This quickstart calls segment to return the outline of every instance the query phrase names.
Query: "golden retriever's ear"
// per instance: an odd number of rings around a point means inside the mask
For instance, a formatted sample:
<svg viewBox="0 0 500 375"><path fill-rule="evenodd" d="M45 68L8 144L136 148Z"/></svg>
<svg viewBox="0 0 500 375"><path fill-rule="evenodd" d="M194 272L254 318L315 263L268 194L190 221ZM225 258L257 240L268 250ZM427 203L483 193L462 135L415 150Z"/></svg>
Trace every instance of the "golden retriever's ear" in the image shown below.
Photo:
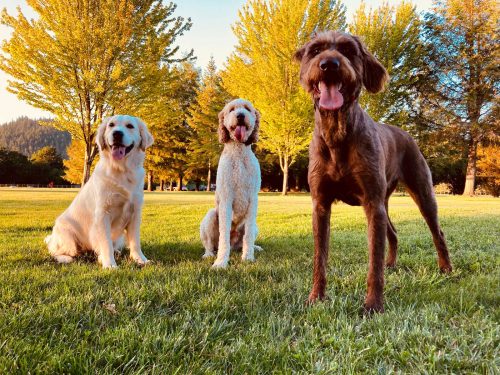
<svg viewBox="0 0 500 375"><path fill-rule="evenodd" d="M96 142L98 146L100 151L104 151L108 147L107 143L105 139L105 132L109 119L109 117L103 117L102 121L98 128L96 136Z"/></svg>
<svg viewBox="0 0 500 375"><path fill-rule="evenodd" d="M293 57L297 62L301 62L304 55L305 54L306 46L303 46L303 47L299 49L295 52Z"/></svg>
<svg viewBox="0 0 500 375"><path fill-rule="evenodd" d="M218 135L220 144L221 143L227 143L230 139L229 131L226 128L224 124L224 119L225 109L224 109L218 114L219 122Z"/></svg>
<svg viewBox="0 0 500 375"><path fill-rule="evenodd" d="M259 138L260 122L260 113L255 108L255 123L254 128L252 132L245 143L245 145L250 145L257 142Z"/></svg>
<svg viewBox="0 0 500 375"><path fill-rule="evenodd" d="M144 150L153 144L154 140L153 136L150 133L147 128L146 124L140 119L138 119L139 130L141 139L140 146L143 152Z"/></svg>
<svg viewBox="0 0 500 375"><path fill-rule="evenodd" d="M362 53L363 57L363 83L367 91L371 93L377 93L383 90L386 83L389 79L389 75L383 65L370 53L362 42L357 36L352 36L357 43Z"/></svg>

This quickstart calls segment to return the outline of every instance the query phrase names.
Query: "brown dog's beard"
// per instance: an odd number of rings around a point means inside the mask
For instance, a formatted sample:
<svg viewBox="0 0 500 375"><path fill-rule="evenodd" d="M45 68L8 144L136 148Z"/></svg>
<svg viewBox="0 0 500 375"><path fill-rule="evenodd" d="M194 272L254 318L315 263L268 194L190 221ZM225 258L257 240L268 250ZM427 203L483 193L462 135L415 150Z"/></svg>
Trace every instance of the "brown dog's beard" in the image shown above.
<svg viewBox="0 0 500 375"><path fill-rule="evenodd" d="M320 133L322 137L326 143L330 148L334 148L337 145L344 140L347 134L347 126L348 112L339 110L335 111L326 111L322 110L318 107L316 107L317 119L316 123L320 128Z"/></svg>

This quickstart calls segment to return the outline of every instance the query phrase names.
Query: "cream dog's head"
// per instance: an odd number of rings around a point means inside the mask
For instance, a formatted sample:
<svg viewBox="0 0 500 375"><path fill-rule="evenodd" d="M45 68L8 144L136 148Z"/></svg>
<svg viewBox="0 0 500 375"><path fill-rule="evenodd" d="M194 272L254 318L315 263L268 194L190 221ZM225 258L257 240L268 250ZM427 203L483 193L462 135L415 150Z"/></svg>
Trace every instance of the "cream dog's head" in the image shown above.
<svg viewBox="0 0 500 375"><path fill-rule="evenodd" d="M140 152L144 152L146 148L153 144L153 138L146 126L139 118L127 115L117 115L104 118L98 129L97 134L96 141L99 147L101 153L109 152L112 159L117 162L124 160L135 150Z"/></svg>
<svg viewBox="0 0 500 375"><path fill-rule="evenodd" d="M226 143L232 140L233 141L243 143L247 145L257 142L258 138L260 118L260 114L249 101L242 99L235 99L227 104L219 114L219 141L222 143Z"/></svg>

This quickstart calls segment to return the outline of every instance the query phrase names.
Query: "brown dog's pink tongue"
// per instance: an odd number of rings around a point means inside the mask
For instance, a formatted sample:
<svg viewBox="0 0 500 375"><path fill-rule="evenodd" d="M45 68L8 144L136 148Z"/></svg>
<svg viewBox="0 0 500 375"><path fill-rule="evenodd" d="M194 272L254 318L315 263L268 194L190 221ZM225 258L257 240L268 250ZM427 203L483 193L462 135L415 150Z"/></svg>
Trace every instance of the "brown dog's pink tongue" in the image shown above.
<svg viewBox="0 0 500 375"><path fill-rule="evenodd" d="M112 157L117 160L120 160L124 158L125 154L125 147L123 146L113 146L112 149Z"/></svg>
<svg viewBox="0 0 500 375"><path fill-rule="evenodd" d="M340 108L343 104L343 97L339 90L339 84L333 84L328 86L323 82L319 82L318 88L320 92L320 96L319 105L321 109L326 110L336 110Z"/></svg>
<svg viewBox="0 0 500 375"><path fill-rule="evenodd" d="M235 137L236 137L239 142L240 140L240 142L244 140L246 132L246 127L244 126L237 126L235 132Z"/></svg>

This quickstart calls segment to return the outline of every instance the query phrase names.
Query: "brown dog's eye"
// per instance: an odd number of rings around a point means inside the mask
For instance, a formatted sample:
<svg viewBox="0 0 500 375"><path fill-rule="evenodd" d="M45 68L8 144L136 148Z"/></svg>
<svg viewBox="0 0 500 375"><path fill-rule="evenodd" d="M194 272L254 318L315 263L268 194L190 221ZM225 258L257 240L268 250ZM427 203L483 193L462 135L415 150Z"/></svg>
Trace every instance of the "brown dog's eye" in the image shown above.
<svg viewBox="0 0 500 375"><path fill-rule="evenodd" d="M310 54L311 56L315 56L319 54L321 52L321 48L319 47L315 47L310 50Z"/></svg>
<svg viewBox="0 0 500 375"><path fill-rule="evenodd" d="M132 124L128 124L125 126L129 129L134 129L134 126Z"/></svg>
<svg viewBox="0 0 500 375"><path fill-rule="evenodd" d="M108 126L110 127L114 127L115 125L115 124L111 122L111 124L110 122Z"/></svg>

